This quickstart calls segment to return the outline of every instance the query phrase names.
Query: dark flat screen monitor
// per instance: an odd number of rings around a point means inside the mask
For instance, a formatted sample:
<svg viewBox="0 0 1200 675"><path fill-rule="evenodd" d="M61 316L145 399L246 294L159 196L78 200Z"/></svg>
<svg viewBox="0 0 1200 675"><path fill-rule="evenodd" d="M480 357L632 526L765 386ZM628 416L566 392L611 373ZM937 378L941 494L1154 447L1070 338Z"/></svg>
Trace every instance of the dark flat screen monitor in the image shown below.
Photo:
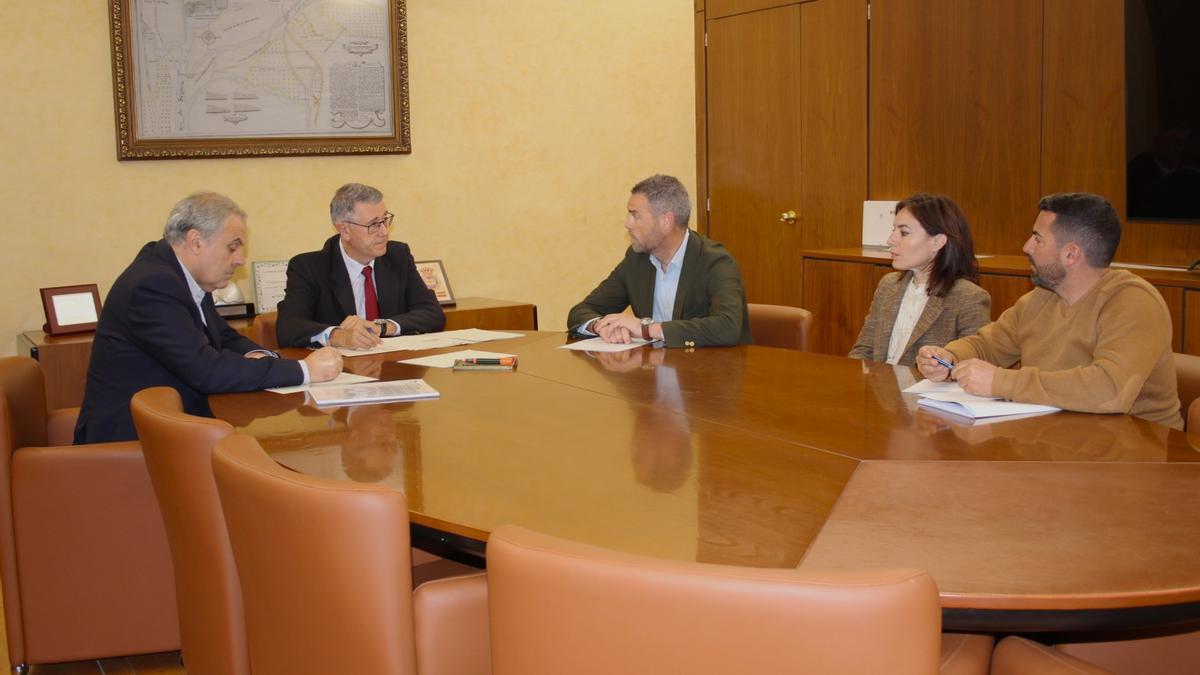
<svg viewBox="0 0 1200 675"><path fill-rule="evenodd" d="M1125 0L1127 214L1128 220L1159 220L1200 222L1200 0Z"/></svg>

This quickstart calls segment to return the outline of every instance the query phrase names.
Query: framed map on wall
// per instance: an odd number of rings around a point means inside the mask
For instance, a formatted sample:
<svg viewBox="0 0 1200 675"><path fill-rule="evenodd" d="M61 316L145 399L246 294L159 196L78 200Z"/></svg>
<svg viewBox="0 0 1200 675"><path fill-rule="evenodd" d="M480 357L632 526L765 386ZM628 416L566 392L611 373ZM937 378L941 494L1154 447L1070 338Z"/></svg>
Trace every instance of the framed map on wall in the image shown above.
<svg viewBox="0 0 1200 675"><path fill-rule="evenodd" d="M405 0L110 0L114 96L119 160L386 153L411 153Z"/></svg>

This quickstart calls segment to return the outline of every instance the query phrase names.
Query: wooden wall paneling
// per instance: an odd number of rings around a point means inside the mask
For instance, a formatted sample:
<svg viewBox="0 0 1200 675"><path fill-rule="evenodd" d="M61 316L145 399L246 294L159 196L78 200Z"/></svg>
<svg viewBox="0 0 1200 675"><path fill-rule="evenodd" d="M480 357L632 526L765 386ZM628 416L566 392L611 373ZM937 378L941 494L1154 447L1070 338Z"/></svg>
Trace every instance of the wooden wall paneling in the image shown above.
<svg viewBox="0 0 1200 675"><path fill-rule="evenodd" d="M1184 305L1183 352L1200 356L1200 291L1192 290L1186 290L1184 297Z"/></svg>
<svg viewBox="0 0 1200 675"><path fill-rule="evenodd" d="M724 243L741 266L750 302L796 305L801 301L799 253L802 247L799 225L780 222L781 212L800 209L800 48L800 6L788 6L708 21L707 77L708 183L711 202L708 225L711 237Z"/></svg>
<svg viewBox="0 0 1200 675"><path fill-rule="evenodd" d="M916 190L947 193L962 205L973 228L977 250L982 253L1016 252L1035 216L1040 187L1039 174L1041 123L1042 0L1007 0L1003 2L964 2L960 0L873 0L870 27L869 192L872 199L899 199Z"/></svg>
<svg viewBox="0 0 1200 675"><path fill-rule="evenodd" d="M692 228L709 236L706 201L708 195L707 174L707 142L706 97L706 57L704 44L705 28L705 13L699 10L695 15L695 63L697 176L696 193L694 197L694 218ZM703 0L697 0L697 8L702 10Z"/></svg>
<svg viewBox="0 0 1200 675"><path fill-rule="evenodd" d="M1167 306L1172 322L1172 350L1181 353L1184 349L1184 331L1185 323L1184 300L1184 289L1177 287L1156 286Z"/></svg>
<svg viewBox="0 0 1200 675"><path fill-rule="evenodd" d="M1125 214L1125 130L1124 53L1120 45L1124 44L1124 0L1044 0L1042 120L1043 128L1041 193L1084 191L1105 195L1121 213Z"/></svg>
<svg viewBox="0 0 1200 675"><path fill-rule="evenodd" d="M707 0L704 8L709 19L713 19L783 6L789 4L796 4L803 0Z"/></svg>
<svg viewBox="0 0 1200 675"><path fill-rule="evenodd" d="M819 0L801 5L801 75L799 84L801 91L801 192L799 220L804 249L860 246L862 202L867 196L867 21L865 3L861 0Z"/></svg>
<svg viewBox="0 0 1200 675"><path fill-rule="evenodd" d="M849 352L863 325L879 278L889 270L880 266L847 262L804 259L804 307L814 314L814 330L810 340L810 351L843 356Z"/></svg>
<svg viewBox="0 0 1200 675"><path fill-rule="evenodd" d="M694 10L697 12L703 12L705 9L705 0L694 0Z"/></svg>
<svg viewBox="0 0 1200 675"><path fill-rule="evenodd" d="M1010 307L1023 295L1031 291L1034 287L1028 276L1018 276L995 274L981 274L979 285L990 294L992 299L991 312L992 321L997 319L1002 312Z"/></svg>

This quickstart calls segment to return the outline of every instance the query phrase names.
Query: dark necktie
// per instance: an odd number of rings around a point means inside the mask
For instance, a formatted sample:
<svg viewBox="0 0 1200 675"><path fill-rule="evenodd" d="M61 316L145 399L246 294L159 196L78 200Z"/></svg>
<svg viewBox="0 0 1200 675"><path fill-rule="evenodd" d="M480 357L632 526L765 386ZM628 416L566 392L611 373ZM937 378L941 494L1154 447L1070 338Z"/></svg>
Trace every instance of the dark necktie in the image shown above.
<svg viewBox="0 0 1200 675"><path fill-rule="evenodd" d="M364 294L366 319L373 321L379 319L379 306L375 286L373 280L372 266L366 266L361 270L364 277Z"/></svg>
<svg viewBox="0 0 1200 675"><path fill-rule="evenodd" d="M216 327L217 315L214 302L210 293L206 293L201 303L201 309L203 317L204 328L212 346L216 349L221 349L221 341Z"/></svg>

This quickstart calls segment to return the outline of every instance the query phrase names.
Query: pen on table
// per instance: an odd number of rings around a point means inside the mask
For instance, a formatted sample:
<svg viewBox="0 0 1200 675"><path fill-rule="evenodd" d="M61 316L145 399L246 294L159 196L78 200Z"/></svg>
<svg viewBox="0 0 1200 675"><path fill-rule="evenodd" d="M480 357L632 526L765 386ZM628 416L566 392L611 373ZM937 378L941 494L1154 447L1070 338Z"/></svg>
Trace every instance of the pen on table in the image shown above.
<svg viewBox="0 0 1200 675"><path fill-rule="evenodd" d="M948 370L953 370L954 365L950 363L938 356L934 355L933 354L932 358Z"/></svg>
<svg viewBox="0 0 1200 675"><path fill-rule="evenodd" d="M515 364L515 357L487 358L473 358L466 358L461 360L465 363L475 365L504 365L506 366Z"/></svg>

